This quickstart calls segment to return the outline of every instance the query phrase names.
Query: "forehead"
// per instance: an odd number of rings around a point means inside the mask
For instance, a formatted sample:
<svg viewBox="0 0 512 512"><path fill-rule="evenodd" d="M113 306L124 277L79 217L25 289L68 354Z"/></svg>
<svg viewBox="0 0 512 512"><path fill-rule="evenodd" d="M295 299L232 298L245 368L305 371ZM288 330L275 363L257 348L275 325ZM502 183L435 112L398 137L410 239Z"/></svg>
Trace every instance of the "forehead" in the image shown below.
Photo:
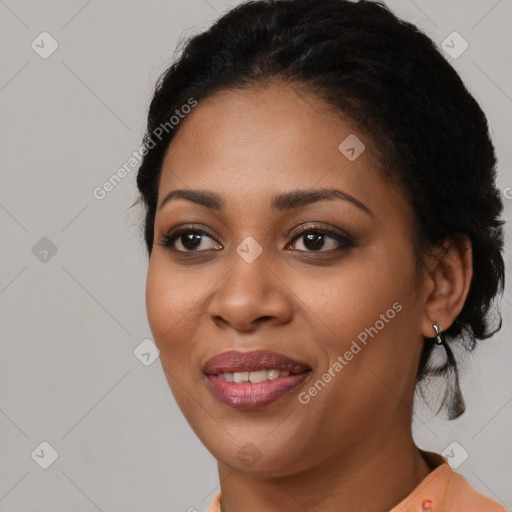
<svg viewBox="0 0 512 512"><path fill-rule="evenodd" d="M372 141L341 113L334 113L331 107L315 96L301 88L281 83L272 83L261 87L221 91L201 101L180 123L179 128L164 157L159 193L159 202L167 191L178 188L198 188L216 191L230 203L242 206L250 197L269 198L277 191L310 188L342 188L348 193L361 199L390 194L389 186L380 176Z"/></svg>

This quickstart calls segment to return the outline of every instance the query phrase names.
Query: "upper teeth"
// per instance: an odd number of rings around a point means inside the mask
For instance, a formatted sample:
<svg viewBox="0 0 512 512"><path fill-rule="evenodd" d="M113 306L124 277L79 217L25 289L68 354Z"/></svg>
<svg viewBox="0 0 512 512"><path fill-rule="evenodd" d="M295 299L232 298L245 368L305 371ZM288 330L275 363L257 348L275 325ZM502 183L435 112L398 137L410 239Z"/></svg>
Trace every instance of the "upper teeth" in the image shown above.
<svg viewBox="0 0 512 512"><path fill-rule="evenodd" d="M291 372L277 369L262 370L247 372L221 373L217 376L228 382L233 382L238 383L245 382L258 383L262 382L266 380L273 380L281 376L281 377L288 376Z"/></svg>

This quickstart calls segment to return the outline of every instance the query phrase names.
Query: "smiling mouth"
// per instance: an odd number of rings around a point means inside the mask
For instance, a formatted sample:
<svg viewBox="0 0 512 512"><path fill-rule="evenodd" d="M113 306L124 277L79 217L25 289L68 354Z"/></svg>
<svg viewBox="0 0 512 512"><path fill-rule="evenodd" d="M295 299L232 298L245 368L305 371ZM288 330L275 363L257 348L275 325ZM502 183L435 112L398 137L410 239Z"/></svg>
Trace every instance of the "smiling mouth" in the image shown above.
<svg viewBox="0 0 512 512"><path fill-rule="evenodd" d="M272 369L265 369L248 372L226 372L217 374L217 376L227 382L235 383L250 382L254 384L263 382L269 380L274 380L280 377L285 377L290 375L289 371L274 368Z"/></svg>
<svg viewBox="0 0 512 512"><path fill-rule="evenodd" d="M233 350L219 354L208 360L203 369L209 389L218 401L236 410L252 410L264 407L291 392L306 380L311 372L311 367L303 363L274 352L258 350L259 351L243 352Z"/></svg>

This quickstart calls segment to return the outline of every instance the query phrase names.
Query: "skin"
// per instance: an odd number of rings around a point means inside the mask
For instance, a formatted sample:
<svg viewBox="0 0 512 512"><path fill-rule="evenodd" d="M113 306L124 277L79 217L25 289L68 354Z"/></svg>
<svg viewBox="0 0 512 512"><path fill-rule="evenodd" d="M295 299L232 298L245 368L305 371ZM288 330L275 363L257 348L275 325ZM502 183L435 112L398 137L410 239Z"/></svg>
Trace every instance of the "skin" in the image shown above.
<svg viewBox="0 0 512 512"><path fill-rule="evenodd" d="M403 499L432 471L421 456L411 436L412 403L417 369L424 336L433 337L433 320L447 329L463 307L472 275L470 241L461 237L449 239L427 257L425 270L417 273L412 242L412 210L400 193L381 177L372 141L342 114L335 115L323 101L297 86L272 81L261 87L220 92L203 99L181 123L164 159L158 201L174 189L196 189L218 193L226 204L219 212L182 198L173 200L157 210L154 229L155 239L148 270L146 296L148 319L168 382L178 404L197 436L218 460L223 512L348 510L387 511ZM217 401L210 392L201 368L211 356L231 349L246 350L269 349L309 364L313 370L306 381L297 389L264 408L239 412ZM374 325L396 301L403 307L308 404L299 403L298 393L309 389L366 328ZM371 214L343 199L323 200L286 211L273 211L270 206L273 195L296 189L337 188L365 204ZM197 249L188 251L180 237L174 242L175 252L158 244L167 231L184 224L207 231ZM353 236L353 245L336 250L340 243L327 234L317 250L304 236L295 237L297 228L314 224ZM356 134L367 148L354 162L347 159L337 148L349 134ZM263 252L249 264L235 250L248 235L257 240ZM249 465L238 457L252 442L260 458Z"/></svg>

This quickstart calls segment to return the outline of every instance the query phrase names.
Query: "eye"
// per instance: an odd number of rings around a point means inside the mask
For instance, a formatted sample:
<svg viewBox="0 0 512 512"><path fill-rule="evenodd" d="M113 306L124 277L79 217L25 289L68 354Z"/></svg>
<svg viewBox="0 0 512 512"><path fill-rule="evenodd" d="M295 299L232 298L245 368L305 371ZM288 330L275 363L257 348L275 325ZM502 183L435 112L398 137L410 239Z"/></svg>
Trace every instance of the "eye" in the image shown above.
<svg viewBox="0 0 512 512"><path fill-rule="evenodd" d="M353 242L350 237L319 226L304 226L306 227L301 227L295 235L293 241L298 240L303 240L302 244L306 249L296 249L303 252L328 252L332 250L339 250L351 247L353 247ZM330 243L326 244L326 240L330 240ZM324 248L327 244L327 249Z"/></svg>
<svg viewBox="0 0 512 512"><path fill-rule="evenodd" d="M219 250L223 248L207 231L189 226L183 226L173 230L162 236L158 244L170 250L183 253L202 252L210 250ZM294 235L293 241L286 247L292 246L294 241L302 239L305 249L296 249L301 252L326 252L345 249L354 246L351 237L320 226L310 226L302 226ZM207 239L211 240L210 244L203 244Z"/></svg>
<svg viewBox="0 0 512 512"><path fill-rule="evenodd" d="M205 231L200 229L188 227L182 227L171 231L163 236L159 242L159 245L178 252L201 252L207 250L217 250L222 248L221 244L216 243L212 237ZM210 247L204 247L203 241L205 240L205 236L215 243L210 243ZM185 250L175 247L175 241L185 249Z"/></svg>

